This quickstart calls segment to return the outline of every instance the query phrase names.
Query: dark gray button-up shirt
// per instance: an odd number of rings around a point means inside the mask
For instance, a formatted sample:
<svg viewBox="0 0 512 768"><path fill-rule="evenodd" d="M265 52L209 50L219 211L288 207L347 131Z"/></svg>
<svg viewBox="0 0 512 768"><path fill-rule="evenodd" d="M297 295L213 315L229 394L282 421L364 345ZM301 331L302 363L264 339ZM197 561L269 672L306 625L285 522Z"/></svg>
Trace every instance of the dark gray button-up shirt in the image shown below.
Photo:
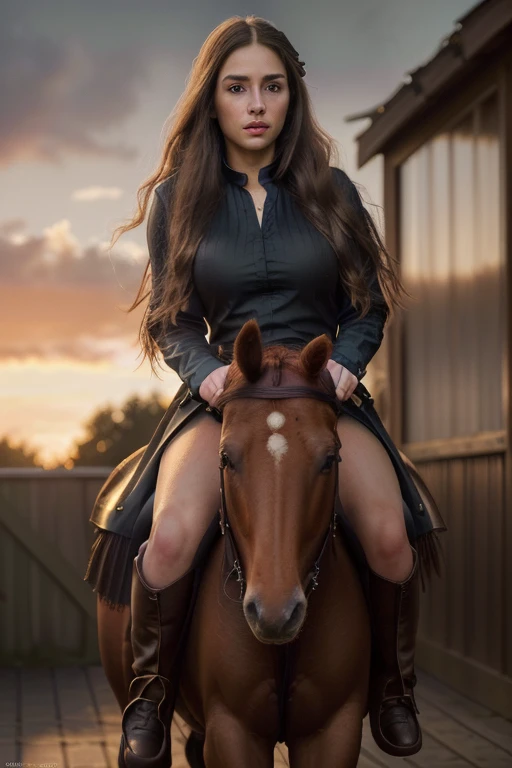
<svg viewBox="0 0 512 768"><path fill-rule="evenodd" d="M211 371L226 364L216 355L219 344L229 352L242 325L250 318L257 319L264 345L281 344L300 348L318 335L327 334L334 343L331 357L361 379L368 363L381 344L387 312L384 306L374 306L363 320L340 285L336 255L329 242L304 216L286 189L272 178L277 161L260 169L258 179L267 192L260 226L251 194L245 188L247 175L230 168L223 155L222 163L225 193L195 256L193 270L194 288L187 311L178 313L176 326L168 325L165 333L157 339L165 361L189 387L196 398L202 382ZM166 254L169 226L167 217L172 185L170 178L157 185L149 215L147 233L155 296L155 276L159 275ZM333 168L338 183L347 185L352 203L364 214L360 197L354 185L342 170ZM205 337L208 330L205 318L211 330L209 344Z"/></svg>

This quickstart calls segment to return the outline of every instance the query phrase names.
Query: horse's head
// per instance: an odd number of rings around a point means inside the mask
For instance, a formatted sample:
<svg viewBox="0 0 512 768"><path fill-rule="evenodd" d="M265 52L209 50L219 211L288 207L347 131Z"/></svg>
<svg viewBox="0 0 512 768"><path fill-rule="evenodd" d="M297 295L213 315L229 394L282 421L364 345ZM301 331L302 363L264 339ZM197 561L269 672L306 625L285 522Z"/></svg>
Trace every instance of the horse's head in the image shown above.
<svg viewBox="0 0 512 768"><path fill-rule="evenodd" d="M255 636L262 642L283 643L294 639L304 622L307 604L305 589L308 576L321 548L333 516L340 445L336 427L337 417L335 388L326 366L332 350L332 341L324 334L312 340L302 350L279 346L263 347L258 322L249 319L240 331L235 342L233 359L218 406L223 412L220 453L223 478L225 507L246 583L243 605L245 616Z"/></svg>

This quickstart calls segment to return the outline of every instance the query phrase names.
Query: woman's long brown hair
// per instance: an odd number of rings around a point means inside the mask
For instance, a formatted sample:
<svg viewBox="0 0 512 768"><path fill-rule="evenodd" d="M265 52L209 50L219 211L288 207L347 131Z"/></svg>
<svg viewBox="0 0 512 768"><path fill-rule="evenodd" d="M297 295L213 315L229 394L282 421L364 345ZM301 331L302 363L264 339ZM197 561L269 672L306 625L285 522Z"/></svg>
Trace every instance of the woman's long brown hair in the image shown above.
<svg viewBox="0 0 512 768"><path fill-rule="evenodd" d="M110 246L125 232L138 226L144 221L153 189L164 180L173 176L173 189L168 216L172 230L168 255L164 253L165 267L153 284L153 294L142 319L139 335L144 360L147 355L154 373L159 351L156 331L168 323L175 324L178 311L185 310L192 288L192 270L195 253L224 192L221 162L223 136L216 120L210 116L219 71L226 58L236 49L256 42L272 49L284 62L290 89L290 102L284 126L276 141L275 158L280 158L274 177L293 197L303 213L329 241L338 257L340 279L355 308L360 307L362 317L367 313L372 302L382 300L369 286L376 274L390 317L395 304L402 307L401 295L407 293L399 278L398 263L386 250L371 216L362 205L355 205L349 186L337 183L329 166L339 156L334 139L321 128L314 115L308 92L302 78L304 72L297 53L284 34L263 18L250 15L245 17L234 16L219 24L208 36L194 62L187 86L171 115L173 121L165 141L160 166L137 190L137 212L131 220L114 231ZM150 264L148 260L137 295L127 312L134 310L152 291L144 292L150 277Z"/></svg>

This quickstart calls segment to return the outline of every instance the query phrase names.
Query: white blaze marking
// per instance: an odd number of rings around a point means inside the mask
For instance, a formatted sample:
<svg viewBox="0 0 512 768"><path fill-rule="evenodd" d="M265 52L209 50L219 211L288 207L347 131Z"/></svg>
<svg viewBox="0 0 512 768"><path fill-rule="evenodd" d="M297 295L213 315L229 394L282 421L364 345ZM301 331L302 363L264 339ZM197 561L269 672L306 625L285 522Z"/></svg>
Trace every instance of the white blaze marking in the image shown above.
<svg viewBox="0 0 512 768"><path fill-rule="evenodd" d="M268 415L267 419L267 423L270 429L274 431L280 429L283 425L285 421L285 417L282 413L277 411L273 411Z"/></svg>
<svg viewBox="0 0 512 768"><path fill-rule="evenodd" d="M285 424L285 417L281 412L273 411L267 416L267 423L269 427L273 432L268 439L267 444L267 449L273 457L276 465L278 464L282 457L288 451L288 444L285 436L276 432L279 429Z"/></svg>
<svg viewBox="0 0 512 768"><path fill-rule="evenodd" d="M273 433L268 439L267 444L267 448L271 454L274 458L276 464L278 464L282 457L288 450L288 444L286 438L282 434L278 433Z"/></svg>

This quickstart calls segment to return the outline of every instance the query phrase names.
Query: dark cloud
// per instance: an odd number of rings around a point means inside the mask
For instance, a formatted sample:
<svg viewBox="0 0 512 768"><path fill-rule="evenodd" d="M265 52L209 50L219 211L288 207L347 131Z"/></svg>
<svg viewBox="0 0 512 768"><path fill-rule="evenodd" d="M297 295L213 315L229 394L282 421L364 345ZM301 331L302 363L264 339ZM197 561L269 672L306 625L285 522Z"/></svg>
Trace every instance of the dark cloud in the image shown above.
<svg viewBox="0 0 512 768"><path fill-rule="evenodd" d="M142 56L131 46L104 51L91 50L78 38L68 37L64 40L50 39L25 32L25 27L19 23L5 23L4 19L0 31L0 102L3 106L0 112L0 167L18 161L41 161L60 162L68 153L130 159L137 154L136 149L121 142L110 143L98 135L118 125L137 111L139 87L148 80Z"/></svg>
<svg viewBox="0 0 512 768"><path fill-rule="evenodd" d="M0 226L0 283L5 290L9 284L24 285L28 287L63 286L117 286L131 291L140 282L146 259L142 258L135 260L119 245L109 255L99 244L81 248L70 231L67 220L47 229L44 235L16 237L21 228L22 220L12 220Z"/></svg>

